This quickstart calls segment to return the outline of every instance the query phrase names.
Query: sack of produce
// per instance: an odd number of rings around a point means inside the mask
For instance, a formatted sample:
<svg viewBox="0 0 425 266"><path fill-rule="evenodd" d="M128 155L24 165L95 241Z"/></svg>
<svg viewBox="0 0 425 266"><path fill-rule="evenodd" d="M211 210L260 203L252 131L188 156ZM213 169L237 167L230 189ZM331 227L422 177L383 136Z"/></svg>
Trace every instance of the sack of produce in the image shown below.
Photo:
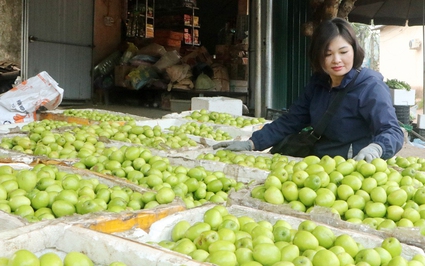
<svg viewBox="0 0 425 266"><path fill-rule="evenodd" d="M0 96L0 124L8 124L24 122L30 122L35 120L35 111L41 106L43 106L50 110L56 108L61 103L64 91L58 84L47 72L43 71L37 75L19 84L10 90L1 95Z"/></svg>
<svg viewBox="0 0 425 266"><path fill-rule="evenodd" d="M206 74L202 73L203 74L200 74L196 80L195 85L195 89L200 90L214 90L216 85L215 84L210 77L209 78Z"/></svg>

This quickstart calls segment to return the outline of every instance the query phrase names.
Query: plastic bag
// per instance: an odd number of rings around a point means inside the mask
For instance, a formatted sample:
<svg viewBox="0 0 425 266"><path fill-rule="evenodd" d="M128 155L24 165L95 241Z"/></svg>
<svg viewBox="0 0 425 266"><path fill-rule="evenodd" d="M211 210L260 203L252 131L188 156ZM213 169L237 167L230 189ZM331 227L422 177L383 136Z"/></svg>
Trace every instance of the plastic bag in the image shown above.
<svg viewBox="0 0 425 266"><path fill-rule="evenodd" d="M188 78L192 76L191 69L189 65L185 64L180 64L182 65L174 65L167 68L166 67L166 71L169 77L171 82L178 82L186 78Z"/></svg>
<svg viewBox="0 0 425 266"><path fill-rule="evenodd" d="M132 66L147 65L151 65L157 62L158 60L158 58L153 56L145 55L140 54L133 57L129 60L129 62Z"/></svg>
<svg viewBox="0 0 425 266"><path fill-rule="evenodd" d="M137 47L134 43L131 42L127 42L128 45L127 50L128 51L132 53L132 54L136 54L138 52L138 48Z"/></svg>
<svg viewBox="0 0 425 266"><path fill-rule="evenodd" d="M210 77L203 73L201 73L196 80L195 85L195 89L200 90L211 90L215 89L215 84L211 79Z"/></svg>
<svg viewBox="0 0 425 266"><path fill-rule="evenodd" d="M35 76L24 81L5 93L0 95L0 124L7 124L25 122L31 122L35 120L35 111L41 106L43 106L50 110L56 108L62 101L64 90L58 86L58 83L46 72L44 71Z"/></svg>
<svg viewBox="0 0 425 266"><path fill-rule="evenodd" d="M166 69L166 68L176 64L180 62L181 58L178 52L174 50L173 50L165 53L154 65L158 70L162 71Z"/></svg>
<svg viewBox="0 0 425 266"><path fill-rule="evenodd" d="M158 57L160 57L166 53L165 47L156 43L152 43L148 45L139 49L137 53L139 54L143 54Z"/></svg>
<svg viewBox="0 0 425 266"><path fill-rule="evenodd" d="M127 79L129 79L130 83L134 89L138 90L140 89L158 77L157 73L153 67L151 66L140 65L138 68L132 71L127 75Z"/></svg>
<svg viewBox="0 0 425 266"><path fill-rule="evenodd" d="M218 91L230 91L229 78L228 72L226 67L222 65L216 64L212 66L213 72L214 70L214 75L212 79L216 85L215 88Z"/></svg>
<svg viewBox="0 0 425 266"><path fill-rule="evenodd" d="M138 48L132 43L131 42L127 42L128 47L124 53L121 58L120 64L127 64L130 59L138 52Z"/></svg>

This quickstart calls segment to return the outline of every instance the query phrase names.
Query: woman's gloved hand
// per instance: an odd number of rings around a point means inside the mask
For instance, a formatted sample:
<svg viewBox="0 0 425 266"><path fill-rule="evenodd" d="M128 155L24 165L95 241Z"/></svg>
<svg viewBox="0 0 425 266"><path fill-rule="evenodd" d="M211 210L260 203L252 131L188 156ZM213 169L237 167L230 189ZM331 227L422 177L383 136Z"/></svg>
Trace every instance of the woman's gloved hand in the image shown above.
<svg viewBox="0 0 425 266"><path fill-rule="evenodd" d="M224 148L225 150L238 151L249 151L253 150L254 146L252 141L250 140L246 141L235 141L221 142L216 144L212 146L214 150L220 148Z"/></svg>
<svg viewBox="0 0 425 266"><path fill-rule="evenodd" d="M361 150L359 152L353 159L357 161L364 160L370 163L373 159L381 157L383 152L381 146L377 144L373 143L370 144Z"/></svg>

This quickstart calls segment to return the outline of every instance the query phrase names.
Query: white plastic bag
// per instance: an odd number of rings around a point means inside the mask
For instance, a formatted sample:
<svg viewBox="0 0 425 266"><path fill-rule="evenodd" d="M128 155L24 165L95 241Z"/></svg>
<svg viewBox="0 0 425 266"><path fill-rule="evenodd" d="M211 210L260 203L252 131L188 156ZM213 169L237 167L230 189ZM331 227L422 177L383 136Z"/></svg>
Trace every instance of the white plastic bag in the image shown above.
<svg viewBox="0 0 425 266"><path fill-rule="evenodd" d="M167 51L154 65L158 70L163 71L168 67L169 67L178 63L181 61L181 58L178 52L174 50L170 51Z"/></svg>
<svg viewBox="0 0 425 266"><path fill-rule="evenodd" d="M56 108L62 101L64 90L58 86L58 83L46 72L44 71L35 76L24 81L8 91L0 95L0 124L8 124L24 122L30 122L35 120L35 111L41 106L43 106L50 110Z"/></svg>

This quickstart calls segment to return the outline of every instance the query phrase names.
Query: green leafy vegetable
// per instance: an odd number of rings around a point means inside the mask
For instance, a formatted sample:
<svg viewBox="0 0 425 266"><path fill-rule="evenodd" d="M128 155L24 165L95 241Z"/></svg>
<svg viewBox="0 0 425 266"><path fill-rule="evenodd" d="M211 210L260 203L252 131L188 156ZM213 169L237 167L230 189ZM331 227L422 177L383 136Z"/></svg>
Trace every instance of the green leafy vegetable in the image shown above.
<svg viewBox="0 0 425 266"><path fill-rule="evenodd" d="M411 86L407 83L406 82L395 79L390 79L386 81L386 84L390 87L388 88L395 89L403 89L409 91L411 90Z"/></svg>

